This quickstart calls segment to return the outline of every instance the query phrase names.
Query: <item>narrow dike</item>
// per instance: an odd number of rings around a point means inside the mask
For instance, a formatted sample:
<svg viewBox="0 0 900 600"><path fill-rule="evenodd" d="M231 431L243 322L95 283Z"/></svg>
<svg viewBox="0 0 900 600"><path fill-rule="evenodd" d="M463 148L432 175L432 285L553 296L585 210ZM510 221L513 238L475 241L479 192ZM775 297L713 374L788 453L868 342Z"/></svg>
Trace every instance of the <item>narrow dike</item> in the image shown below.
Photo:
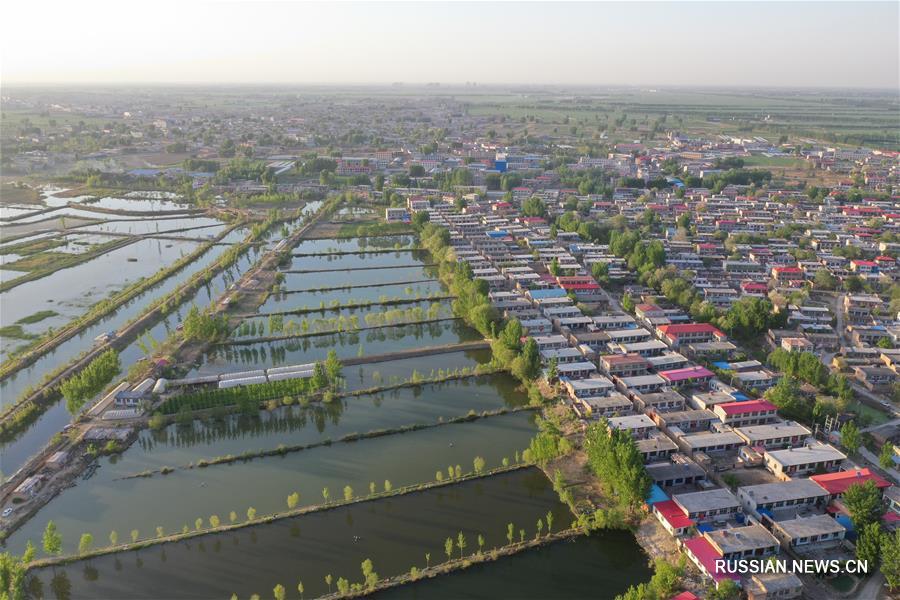
<svg viewBox="0 0 900 600"><path fill-rule="evenodd" d="M334 510L353 505L367 503L383 499L418 493L511 472L535 467L532 463L520 462L507 466L503 466L478 472L472 472L450 479L408 485L346 500L337 500L288 510L246 520L239 523L231 523L205 529L184 532L113 546L109 546L81 554L39 559L27 564L28 570L65 565L106 555L137 550L204 536L210 536L314 513Z"/></svg>

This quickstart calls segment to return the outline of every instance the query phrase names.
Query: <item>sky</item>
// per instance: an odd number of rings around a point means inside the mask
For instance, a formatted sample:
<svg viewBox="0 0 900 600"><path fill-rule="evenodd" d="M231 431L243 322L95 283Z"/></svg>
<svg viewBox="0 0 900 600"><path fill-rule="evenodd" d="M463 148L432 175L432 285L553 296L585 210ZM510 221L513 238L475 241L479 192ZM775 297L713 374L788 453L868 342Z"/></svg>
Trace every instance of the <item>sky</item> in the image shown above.
<svg viewBox="0 0 900 600"><path fill-rule="evenodd" d="M9 0L0 9L0 84L49 83L309 84L464 83L494 84L677 85L900 88L900 2L746 2L723 0L715 2L365 2L214 1L210 0L65 0Z"/></svg>

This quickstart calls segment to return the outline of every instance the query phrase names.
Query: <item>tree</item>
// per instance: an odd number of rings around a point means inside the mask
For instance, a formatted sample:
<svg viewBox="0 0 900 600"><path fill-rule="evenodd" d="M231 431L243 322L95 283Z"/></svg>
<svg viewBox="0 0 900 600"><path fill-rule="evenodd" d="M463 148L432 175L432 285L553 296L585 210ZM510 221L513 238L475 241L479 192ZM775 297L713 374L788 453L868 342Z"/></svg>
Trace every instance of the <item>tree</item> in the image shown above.
<svg viewBox="0 0 900 600"><path fill-rule="evenodd" d="M881 571L884 575L888 586L892 591L900 586L900 530L896 530L893 534L885 534L882 539L881 544Z"/></svg>
<svg viewBox="0 0 900 600"><path fill-rule="evenodd" d="M385 492L389 492L393 490L391 481L386 479L383 484L384 490Z"/></svg>
<svg viewBox="0 0 900 600"><path fill-rule="evenodd" d="M816 288L824 290L834 290L837 286L837 280L828 269L820 268L815 272L814 283Z"/></svg>
<svg viewBox="0 0 900 600"><path fill-rule="evenodd" d="M539 539L541 535L543 530L544 525L543 521L540 517L537 521L536 526L536 534L535 539Z"/></svg>
<svg viewBox="0 0 900 600"><path fill-rule="evenodd" d="M88 533L83 533L79 541L78 550L79 554L83 555L90 551L93 543L93 536Z"/></svg>
<svg viewBox="0 0 900 600"><path fill-rule="evenodd" d="M350 583L344 578L342 577L337 580L337 587L340 594L345 595L349 594L350 588Z"/></svg>
<svg viewBox="0 0 900 600"><path fill-rule="evenodd" d="M219 527L220 523L220 519L218 515L211 515L209 519L210 524L211 528L215 528Z"/></svg>
<svg viewBox="0 0 900 600"><path fill-rule="evenodd" d="M335 350L331 348L327 355L324 367L329 381L333 384L340 378L342 371L342 364Z"/></svg>
<svg viewBox="0 0 900 600"><path fill-rule="evenodd" d="M884 469L894 468L894 447L892 443L887 440L882 446L879 456L879 464Z"/></svg>
<svg viewBox="0 0 900 600"><path fill-rule="evenodd" d="M56 555L60 553L62 549L62 540L61 535L58 531L55 524L52 520L47 523L44 533L43 532L42 544L44 552L49 555Z"/></svg>
<svg viewBox="0 0 900 600"><path fill-rule="evenodd" d="M118 543L118 534L115 530L111 531L109 535L110 545L115 547Z"/></svg>
<svg viewBox="0 0 900 600"><path fill-rule="evenodd" d="M841 437L841 445L848 450L851 454L855 454L859 449L861 442L861 436L859 431L854 422L848 421L842 426L840 431Z"/></svg>
<svg viewBox="0 0 900 600"><path fill-rule="evenodd" d="M458 532L457 545L460 552L460 558L463 559L463 552L467 545L466 538L462 532Z"/></svg>
<svg viewBox="0 0 900 600"><path fill-rule="evenodd" d="M635 307L635 303L630 294L625 294L622 298L621 306L624 311L630 313L634 311Z"/></svg>
<svg viewBox="0 0 900 600"><path fill-rule="evenodd" d="M346 487L345 485L343 492L344 500L348 502L352 500L353 498L353 491L351 486L347 485Z"/></svg>
<svg viewBox="0 0 900 600"><path fill-rule="evenodd" d="M843 503L847 508L856 530L860 531L867 525L871 523L879 523L884 512L884 507L882 502L881 493L874 481L869 480L862 484L856 483L849 486L843 495Z"/></svg>
<svg viewBox="0 0 900 600"><path fill-rule="evenodd" d="M447 562L451 559L454 546L453 538L448 537L445 541L444 549L447 557Z"/></svg>
<svg viewBox="0 0 900 600"><path fill-rule="evenodd" d="M301 600L303 600L304 594L304 586L302 580L300 580L297 585L297 589L299 594L300 594Z"/></svg>
<svg viewBox="0 0 900 600"><path fill-rule="evenodd" d="M735 600L740 597L741 592L736 582L730 579L724 579L718 583L718 587L713 586L707 590L706 596L707 600Z"/></svg>
<svg viewBox="0 0 900 600"><path fill-rule="evenodd" d="M294 492L287 496L287 505L289 509L295 509L299 502L300 496L298 492Z"/></svg>
<svg viewBox="0 0 900 600"><path fill-rule="evenodd" d="M326 486L322 491L322 495L324 500L326 504L329 502L330 492L329 490Z"/></svg>
<svg viewBox="0 0 900 600"><path fill-rule="evenodd" d="M136 543L138 539L139 535L138 529L134 529L130 531L130 536L132 543Z"/></svg>
<svg viewBox="0 0 900 600"><path fill-rule="evenodd" d="M507 539L510 546L513 542L514 535L515 533L515 529L513 523L508 523L507 526Z"/></svg>
<svg viewBox="0 0 900 600"><path fill-rule="evenodd" d="M867 523L860 531L856 543L856 553L857 559L867 562L868 572L874 572L879 560L882 535L881 524L877 522Z"/></svg>
<svg viewBox="0 0 900 600"><path fill-rule="evenodd" d="M430 553L425 553L426 563L426 568L430 568Z"/></svg>
<svg viewBox="0 0 900 600"><path fill-rule="evenodd" d="M26 548L22 556L22 562L25 566L30 563L35 559L36 549L33 543L29 539L26 544Z"/></svg>
<svg viewBox="0 0 900 600"><path fill-rule="evenodd" d="M483 552L483 548L485 543L485 539L483 535L482 534L478 534L477 539L477 541L479 549L479 553Z"/></svg>
<svg viewBox="0 0 900 600"><path fill-rule="evenodd" d="M525 216L532 217L544 217L547 213L545 204L540 198L533 196L522 203L522 212Z"/></svg>
<svg viewBox="0 0 900 600"><path fill-rule="evenodd" d="M331 588L333 579L331 574L327 574L324 579L329 589L329 593L331 593Z"/></svg>
<svg viewBox="0 0 900 600"><path fill-rule="evenodd" d="M256 517L257 512L255 508L251 507L249 507L246 514L247 516L247 520L253 521Z"/></svg>
<svg viewBox="0 0 900 600"><path fill-rule="evenodd" d="M477 455L473 461L473 466L475 474L480 474L484 470L485 464L485 459Z"/></svg>
<svg viewBox="0 0 900 600"><path fill-rule="evenodd" d="M546 515L546 519L548 534L551 533L553 524L554 518L552 511L548 511Z"/></svg>
<svg viewBox="0 0 900 600"><path fill-rule="evenodd" d="M275 600L285 600L285 594L286 592L284 586L281 584L277 584L273 589L273 595Z"/></svg>

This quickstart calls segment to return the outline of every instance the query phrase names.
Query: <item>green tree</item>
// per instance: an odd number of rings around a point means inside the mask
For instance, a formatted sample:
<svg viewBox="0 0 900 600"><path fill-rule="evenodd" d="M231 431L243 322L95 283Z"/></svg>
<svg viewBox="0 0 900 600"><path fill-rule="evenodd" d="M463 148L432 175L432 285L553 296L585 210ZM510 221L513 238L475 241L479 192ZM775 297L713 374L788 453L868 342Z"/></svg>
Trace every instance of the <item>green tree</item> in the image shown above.
<svg viewBox="0 0 900 600"><path fill-rule="evenodd" d="M305 592L304 586L302 580L300 580L297 585L297 589L300 596L301 600L303 600L304 596L304 590Z"/></svg>
<svg viewBox="0 0 900 600"><path fill-rule="evenodd" d="M451 559L454 547L454 543L452 538L448 537L445 541L444 549L447 557L447 562Z"/></svg>
<svg viewBox="0 0 900 600"><path fill-rule="evenodd" d="M344 500L350 502L353 498L353 491L351 486L348 485L344 487L343 492Z"/></svg>
<svg viewBox="0 0 900 600"><path fill-rule="evenodd" d="M118 543L118 533L114 530L110 532L109 537L110 545L115 547Z"/></svg>
<svg viewBox="0 0 900 600"><path fill-rule="evenodd" d="M329 593L331 593L332 585L332 583L333 579L331 574L327 574L324 579L329 589Z"/></svg>
<svg viewBox="0 0 900 600"><path fill-rule="evenodd" d="M62 540L61 535L58 531L55 524L52 520L47 523L44 533L43 532L42 544L44 552L49 555L56 555L60 553L62 549Z"/></svg>
<svg viewBox="0 0 900 600"><path fill-rule="evenodd" d="M881 571L885 577L888 586L892 591L900 587L900 530L896 530L893 534L887 534L882 538L881 545Z"/></svg>
<svg viewBox="0 0 900 600"><path fill-rule="evenodd" d="M130 531L130 536L132 543L136 543L138 539L139 535L138 529L134 529Z"/></svg>
<svg viewBox="0 0 900 600"><path fill-rule="evenodd" d="M477 455L473 461L473 466L475 474L480 474L484 470L485 464L485 459Z"/></svg>
<svg viewBox="0 0 900 600"><path fill-rule="evenodd" d="M251 521L255 519L257 514L256 508L250 507L247 510L246 517L247 515L247 520Z"/></svg>
<svg viewBox="0 0 900 600"><path fill-rule="evenodd" d="M330 492L329 490L326 486L322 491L322 495L324 500L326 504L329 502Z"/></svg>
<svg viewBox="0 0 900 600"><path fill-rule="evenodd" d="M622 308L625 312L632 313L635 308L635 304L630 294L625 294L622 298L621 304Z"/></svg>
<svg viewBox="0 0 900 600"><path fill-rule="evenodd" d="M894 455L894 446L890 441L886 441L882 446L879 456L879 464L884 469L894 468L894 463L893 459Z"/></svg>
<svg viewBox="0 0 900 600"><path fill-rule="evenodd" d="M546 519L548 534L551 533L553 524L554 518L552 511L548 511L546 514Z"/></svg>
<svg viewBox="0 0 900 600"><path fill-rule="evenodd" d="M856 544L856 554L858 559L867 562L868 568L870 573L874 572L878 564L879 557L881 553L881 548L882 532L880 523L876 522L872 522L865 525L859 532Z"/></svg>
<svg viewBox="0 0 900 600"><path fill-rule="evenodd" d="M275 600L285 600L286 591L282 584L277 584L273 589L273 595Z"/></svg>
<svg viewBox="0 0 900 600"><path fill-rule="evenodd" d="M485 543L485 539L483 535L478 533L477 540L479 551L479 555L483 550L483 548Z"/></svg>
<svg viewBox="0 0 900 600"><path fill-rule="evenodd" d="M460 558L463 559L463 552L467 545L466 538L462 532L459 532L457 538L457 546L460 552Z"/></svg>
<svg viewBox="0 0 900 600"><path fill-rule="evenodd" d="M508 523L507 526L507 536L506 536L509 544L511 545L513 542L514 537L515 533L515 529L513 523Z"/></svg>
<svg viewBox="0 0 900 600"><path fill-rule="evenodd" d="M842 426L840 431L841 435L841 445L852 454L855 454L859 449L861 442L861 435L854 422L848 421Z"/></svg>
<svg viewBox="0 0 900 600"><path fill-rule="evenodd" d="M299 492L294 492L287 496L287 504L288 508L292 510L298 505L300 498Z"/></svg>
<svg viewBox="0 0 900 600"><path fill-rule="evenodd" d="M856 483L849 486L843 495L842 500L847 509L856 530L861 531L867 524L879 523L885 510L882 502L881 493L874 481L869 480L862 484Z"/></svg>
<svg viewBox="0 0 900 600"><path fill-rule="evenodd" d="M79 541L78 550L79 554L83 555L89 552L93 544L93 536L88 533L83 533Z"/></svg>
<svg viewBox="0 0 900 600"><path fill-rule="evenodd" d="M342 577L337 580L337 584L338 592L343 595L347 595L350 590L350 583L344 578Z"/></svg>

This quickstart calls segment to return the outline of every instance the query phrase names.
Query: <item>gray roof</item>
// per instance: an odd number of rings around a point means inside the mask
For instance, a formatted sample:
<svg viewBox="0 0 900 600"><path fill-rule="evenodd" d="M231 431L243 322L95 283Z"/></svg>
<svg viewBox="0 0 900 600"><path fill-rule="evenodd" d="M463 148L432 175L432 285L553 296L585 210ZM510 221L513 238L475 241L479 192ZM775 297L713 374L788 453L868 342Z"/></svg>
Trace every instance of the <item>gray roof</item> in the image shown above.
<svg viewBox="0 0 900 600"><path fill-rule="evenodd" d="M689 513L699 513L728 508L738 508L740 504L736 497L729 490L722 488L683 494L672 495L673 500Z"/></svg>
<svg viewBox="0 0 900 600"><path fill-rule="evenodd" d="M795 539L830 533L838 533L846 530L846 528L833 518L827 515L816 515L809 517L801 517L789 520L775 522L774 527L783 531L786 536L791 539Z"/></svg>

